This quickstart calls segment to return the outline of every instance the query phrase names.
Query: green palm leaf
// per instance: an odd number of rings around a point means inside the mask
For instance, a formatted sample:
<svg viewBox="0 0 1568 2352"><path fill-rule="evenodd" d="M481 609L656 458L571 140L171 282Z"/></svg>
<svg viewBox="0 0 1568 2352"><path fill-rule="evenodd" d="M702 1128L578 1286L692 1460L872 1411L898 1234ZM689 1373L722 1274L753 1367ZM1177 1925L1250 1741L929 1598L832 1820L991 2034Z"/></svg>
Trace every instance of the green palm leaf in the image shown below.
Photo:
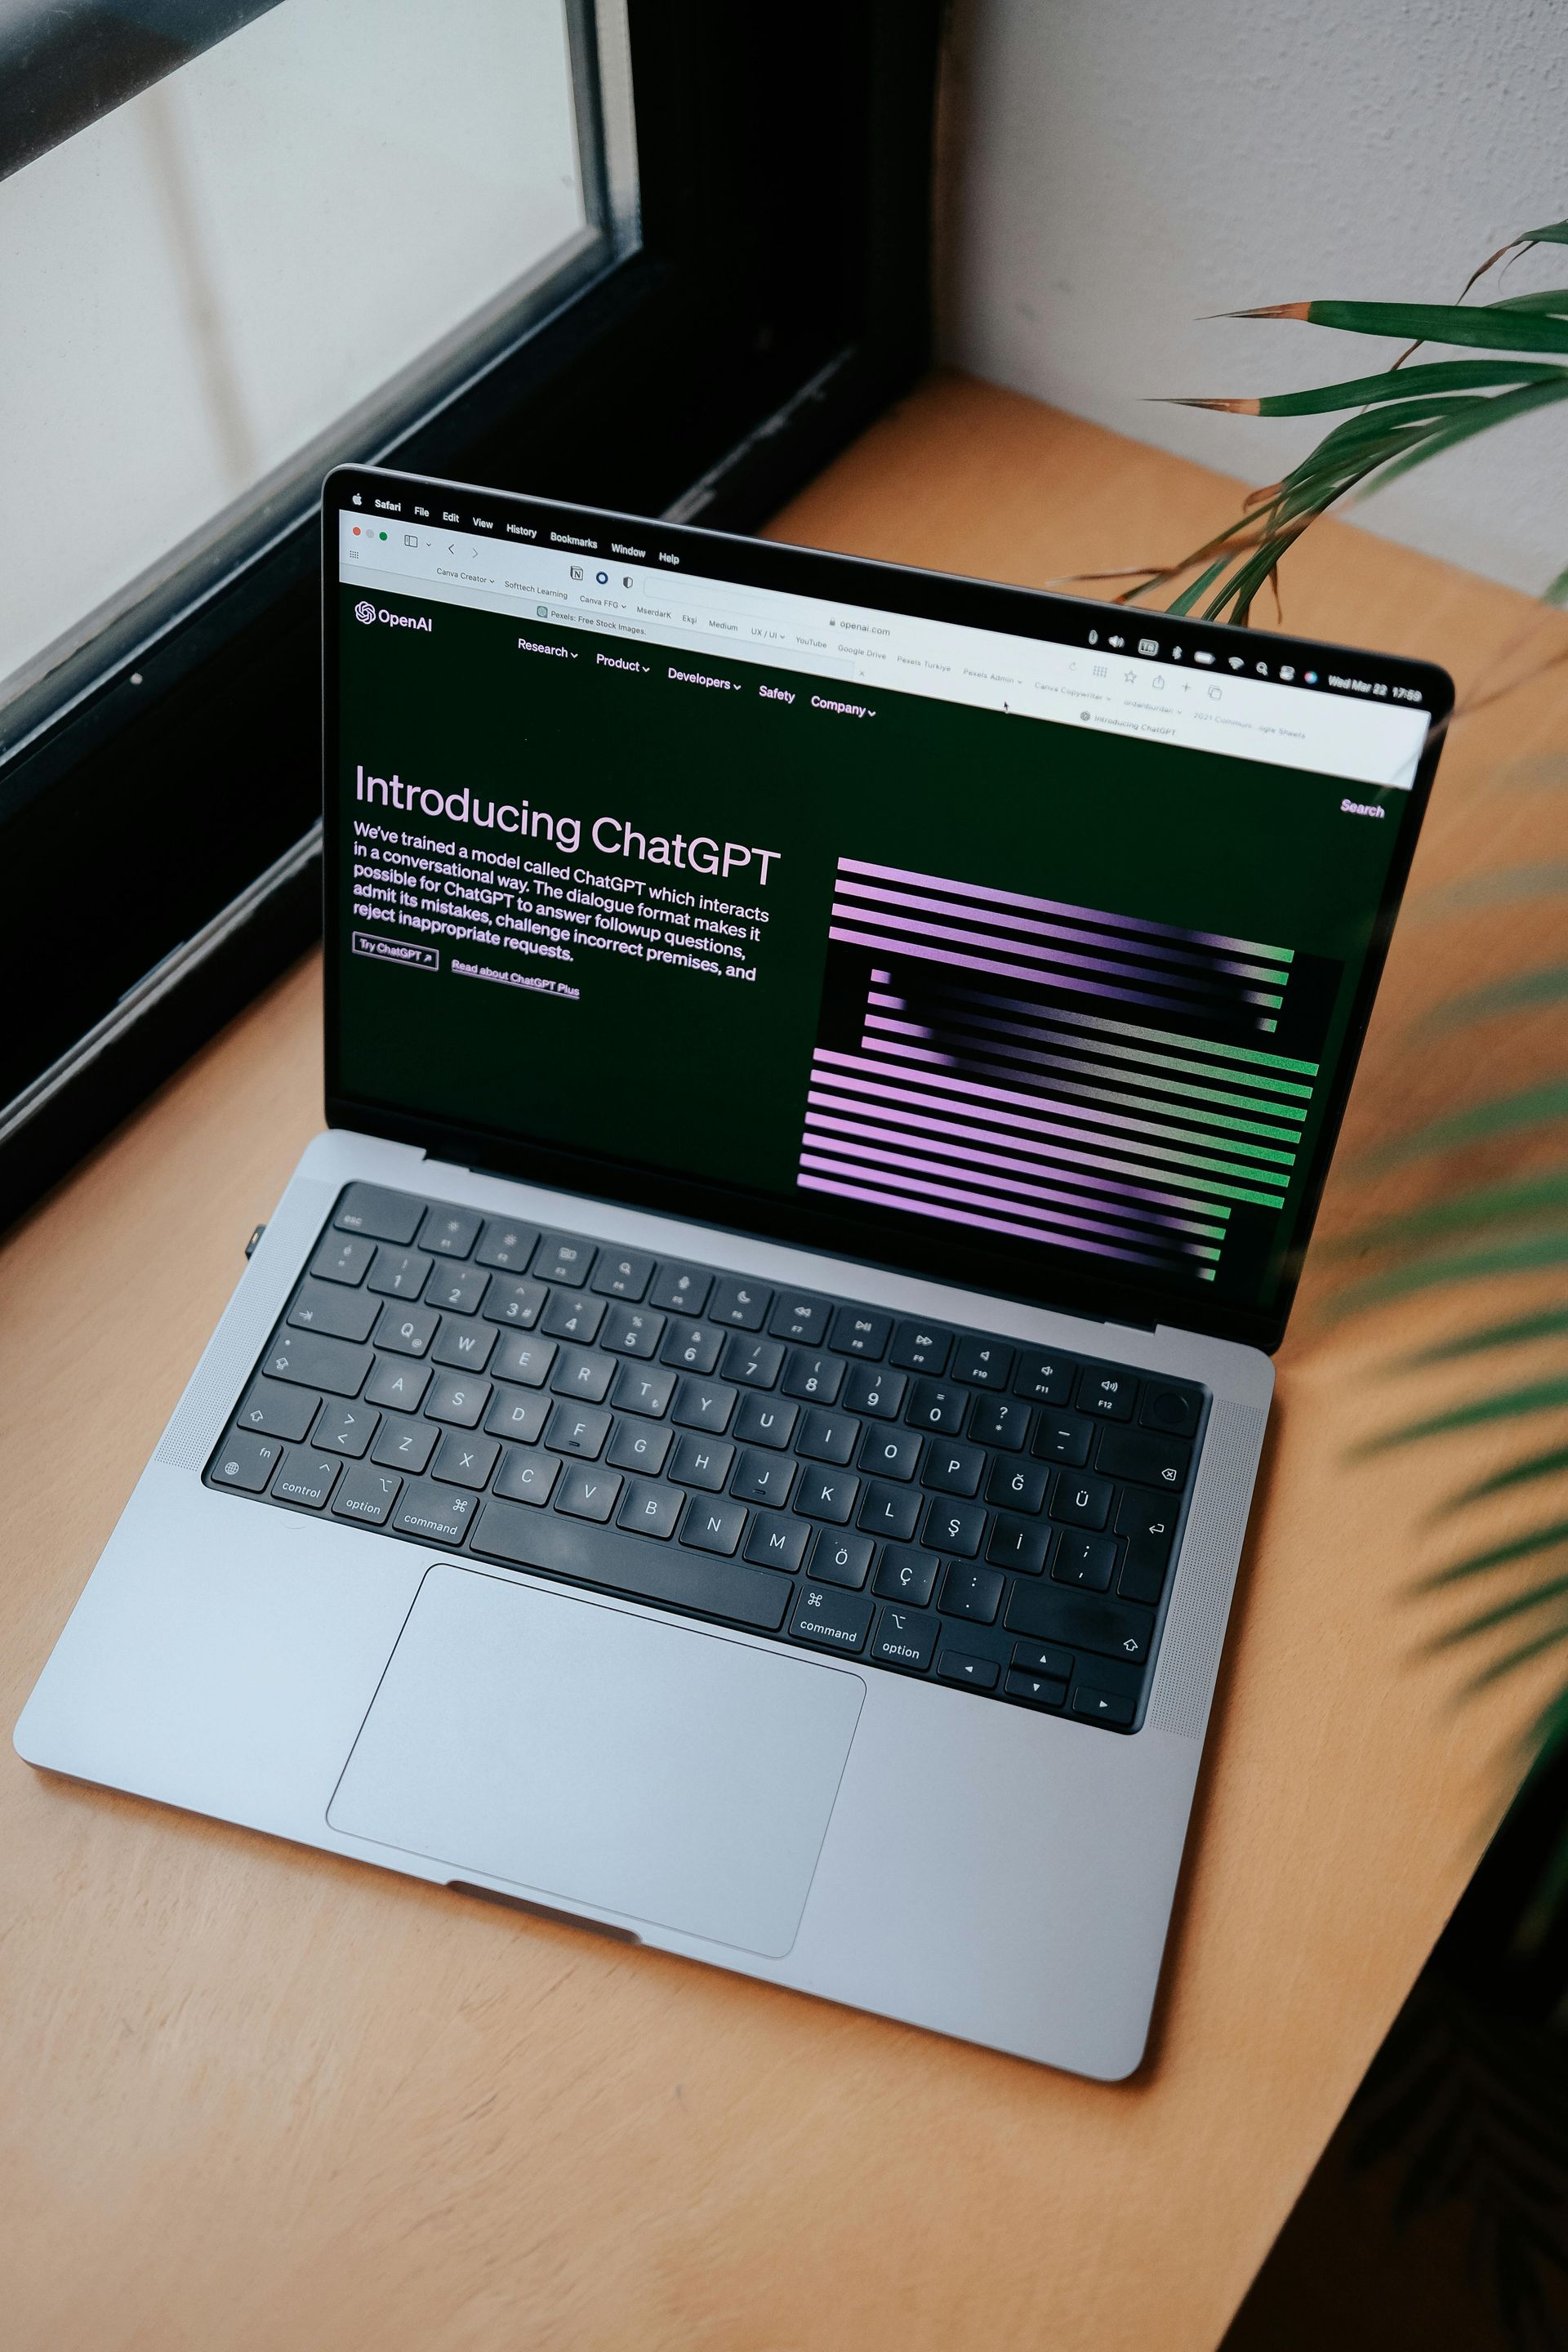
<svg viewBox="0 0 1568 2352"><path fill-rule="evenodd" d="M1426 1438L1507 1419L1568 1407L1568 1374L1493 1393L1398 1427L1363 1442L1354 1451L1360 1455L1369 1455Z"/></svg>

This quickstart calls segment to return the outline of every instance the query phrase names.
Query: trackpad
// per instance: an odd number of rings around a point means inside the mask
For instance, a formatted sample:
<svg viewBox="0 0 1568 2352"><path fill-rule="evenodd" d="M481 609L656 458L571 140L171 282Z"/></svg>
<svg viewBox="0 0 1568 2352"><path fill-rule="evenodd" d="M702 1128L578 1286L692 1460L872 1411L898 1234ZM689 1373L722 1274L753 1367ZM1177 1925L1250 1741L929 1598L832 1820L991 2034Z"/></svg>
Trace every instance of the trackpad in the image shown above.
<svg viewBox="0 0 1568 2352"><path fill-rule="evenodd" d="M576 1903L773 1958L788 1952L795 1936L865 1694L857 1674L748 1647L726 1636L632 1616L584 1596L558 1594L444 1563L426 1573L327 1813L332 1828L567 1904Z"/></svg>

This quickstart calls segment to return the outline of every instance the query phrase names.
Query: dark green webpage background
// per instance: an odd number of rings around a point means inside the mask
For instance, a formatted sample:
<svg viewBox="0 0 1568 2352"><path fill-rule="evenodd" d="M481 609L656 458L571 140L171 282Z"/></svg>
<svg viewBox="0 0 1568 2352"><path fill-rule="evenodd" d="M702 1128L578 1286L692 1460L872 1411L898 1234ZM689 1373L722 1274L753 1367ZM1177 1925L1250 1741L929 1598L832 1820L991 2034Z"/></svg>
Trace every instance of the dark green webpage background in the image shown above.
<svg viewBox="0 0 1568 2352"><path fill-rule="evenodd" d="M1246 1305L1269 1304L1312 1162L1314 1140L1409 793L990 711L378 592L378 609L431 617L431 633L355 624L353 586L342 587L338 776L340 1091L372 1105L792 1198L818 1018L835 865L841 854L1256 940L1331 959L1342 969L1300 1155L1269 1263L1205 1286ZM724 979L584 949L569 964L438 939L439 971L403 970L350 952L351 931L423 942L387 908L354 915L354 821L463 847L520 851L527 868L567 867L576 883L637 877L767 908L763 941L745 950L755 980ZM580 819L579 851L355 801L356 770ZM693 875L596 853L590 828L600 815L626 821L647 835L710 835L779 852L767 878ZM563 981L582 992L576 1002L453 974L451 956ZM739 680L741 693L671 683L669 667ZM862 720L811 709L813 692L874 709ZM1006 1253L1042 1265L1071 1255L1025 1241ZM897 1212L865 1212L870 1255ZM1344 796L1388 808L1383 821L1341 813ZM519 635L576 653L571 660L519 650ZM646 673L605 668L599 652L649 665ZM761 683L794 689L793 706L763 698Z"/></svg>

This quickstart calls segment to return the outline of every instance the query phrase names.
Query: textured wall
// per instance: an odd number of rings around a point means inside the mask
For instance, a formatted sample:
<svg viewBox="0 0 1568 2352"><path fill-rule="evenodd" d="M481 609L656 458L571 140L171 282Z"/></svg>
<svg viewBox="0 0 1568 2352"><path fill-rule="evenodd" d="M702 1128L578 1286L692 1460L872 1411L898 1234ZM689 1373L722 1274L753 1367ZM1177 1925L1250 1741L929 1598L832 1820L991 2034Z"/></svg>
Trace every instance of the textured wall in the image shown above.
<svg viewBox="0 0 1568 2352"><path fill-rule="evenodd" d="M945 109L943 305L945 353L954 364L1257 483L1274 478L1311 443L1321 424L1246 420L1142 404L1160 393L1253 394L1330 381L1384 364L1396 347L1290 324L1200 322L1204 314L1268 301L1318 297L1453 299L1473 264L1521 228L1568 215L1568 5L1559 0L956 0ZM1366 504L1357 520L1522 588L1538 589L1568 562L1568 406L1441 459ZM1521 261L1501 290L1516 293L1568 280L1568 253Z"/></svg>

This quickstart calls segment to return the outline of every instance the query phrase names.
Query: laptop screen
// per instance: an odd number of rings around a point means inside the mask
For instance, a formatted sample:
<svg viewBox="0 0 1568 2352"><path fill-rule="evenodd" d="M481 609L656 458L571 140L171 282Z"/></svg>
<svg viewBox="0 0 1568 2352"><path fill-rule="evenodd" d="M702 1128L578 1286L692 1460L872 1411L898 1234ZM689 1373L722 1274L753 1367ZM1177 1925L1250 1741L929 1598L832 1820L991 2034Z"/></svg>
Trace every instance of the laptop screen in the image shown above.
<svg viewBox="0 0 1568 2352"><path fill-rule="evenodd" d="M700 1200L709 1214L1046 1299L1153 1302L1163 1318L1224 1329L1279 1311L1314 1202L1450 691L1440 671L1263 636L363 471L328 483L328 792L331 1097L391 1133L458 1129L472 1160L640 1200Z"/></svg>

